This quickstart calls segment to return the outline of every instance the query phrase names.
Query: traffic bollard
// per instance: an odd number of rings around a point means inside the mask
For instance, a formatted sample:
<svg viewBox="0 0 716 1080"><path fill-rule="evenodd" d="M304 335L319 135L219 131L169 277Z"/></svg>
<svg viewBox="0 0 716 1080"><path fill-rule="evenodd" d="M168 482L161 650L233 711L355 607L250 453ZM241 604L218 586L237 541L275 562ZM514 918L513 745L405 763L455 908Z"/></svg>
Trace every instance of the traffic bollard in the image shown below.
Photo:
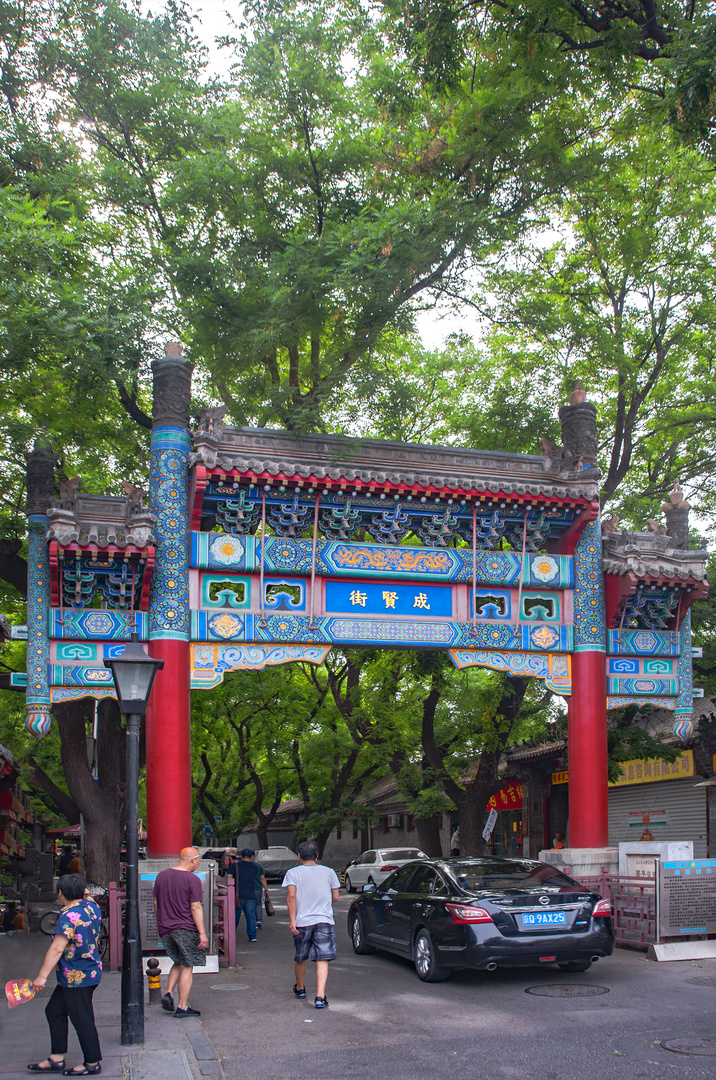
<svg viewBox="0 0 716 1080"><path fill-rule="evenodd" d="M161 1001L161 989L159 961L153 957L148 959L147 964L146 972L149 991L149 1004Z"/></svg>

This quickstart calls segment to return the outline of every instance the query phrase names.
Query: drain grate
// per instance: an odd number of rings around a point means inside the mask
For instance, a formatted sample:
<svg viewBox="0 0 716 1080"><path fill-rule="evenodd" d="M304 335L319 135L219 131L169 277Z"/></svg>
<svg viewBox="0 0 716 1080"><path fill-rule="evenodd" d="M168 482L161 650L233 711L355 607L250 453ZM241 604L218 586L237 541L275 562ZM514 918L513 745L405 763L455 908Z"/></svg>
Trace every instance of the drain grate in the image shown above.
<svg viewBox="0 0 716 1080"><path fill-rule="evenodd" d="M234 991L245 990L250 988L248 984L236 983L228 983L224 984L215 984L210 987L211 990L220 991Z"/></svg>
<svg viewBox="0 0 716 1080"><path fill-rule="evenodd" d="M525 992L533 995L557 998L585 997L602 995L610 992L608 988L591 984L546 984L539 986L534 986L526 989Z"/></svg>
<svg viewBox="0 0 716 1080"><path fill-rule="evenodd" d="M691 1037L689 1038L681 1038L661 1041L661 1046L665 1049L677 1053L695 1056L709 1056L716 1057L716 1038L712 1037Z"/></svg>

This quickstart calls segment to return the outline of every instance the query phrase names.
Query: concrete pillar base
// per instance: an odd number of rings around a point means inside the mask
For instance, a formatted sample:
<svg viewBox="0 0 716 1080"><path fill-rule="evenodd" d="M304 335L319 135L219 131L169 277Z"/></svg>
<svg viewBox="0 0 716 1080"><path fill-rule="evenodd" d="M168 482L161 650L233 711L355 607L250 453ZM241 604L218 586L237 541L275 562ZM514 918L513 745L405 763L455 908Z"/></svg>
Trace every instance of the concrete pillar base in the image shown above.
<svg viewBox="0 0 716 1080"><path fill-rule="evenodd" d="M569 875L577 878L586 877L601 877L603 867L608 867L608 873L618 875L619 867L619 851L617 847L592 847L584 848L548 849L540 851L538 856L539 860L563 870Z"/></svg>

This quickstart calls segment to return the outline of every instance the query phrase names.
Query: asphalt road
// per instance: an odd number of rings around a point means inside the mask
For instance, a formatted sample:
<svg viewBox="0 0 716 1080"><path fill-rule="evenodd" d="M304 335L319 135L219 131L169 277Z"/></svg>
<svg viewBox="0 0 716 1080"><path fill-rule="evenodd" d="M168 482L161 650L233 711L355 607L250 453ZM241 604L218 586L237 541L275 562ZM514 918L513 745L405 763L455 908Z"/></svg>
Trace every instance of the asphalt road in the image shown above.
<svg viewBox="0 0 716 1080"><path fill-rule="evenodd" d="M504 1077L525 1080L591 1080L684 1077L688 1080L716 1077L716 1057L680 1055L663 1049L660 1041L690 1036L716 1038L716 961L655 963L646 961L643 953L620 950L581 975L567 976L555 968L455 973L447 983L423 984L407 961L384 954L354 956L345 924L350 900L343 892L336 908L338 959L330 965L327 1011L314 1009L315 976L309 963L306 1001L293 996L293 952L282 889L271 888L277 916L265 920L256 944L248 944L243 923L238 930L236 970L196 977L191 1002L203 1012L201 1022L221 1058L227 1080L333 1080L387 1078L394 1080L491 1080ZM598 996L561 998L534 996L525 990L548 985L605 987L609 992Z"/></svg>

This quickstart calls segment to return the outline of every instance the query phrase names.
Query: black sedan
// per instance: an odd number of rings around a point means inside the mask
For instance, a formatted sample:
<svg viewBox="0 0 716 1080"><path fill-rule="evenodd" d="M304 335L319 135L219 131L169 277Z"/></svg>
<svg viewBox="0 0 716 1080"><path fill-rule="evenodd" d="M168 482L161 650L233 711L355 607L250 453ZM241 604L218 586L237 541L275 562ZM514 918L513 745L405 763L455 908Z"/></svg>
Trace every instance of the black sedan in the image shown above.
<svg viewBox="0 0 716 1080"><path fill-rule="evenodd" d="M371 953L380 948L411 959L421 980L432 982L445 980L454 968L494 969L504 967L556 964L565 972L587 971L593 961L612 954L614 947L610 902L547 864L534 861L492 857L462 857L409 863L392 873L380 886L366 886L348 910L348 928L355 953Z"/></svg>

